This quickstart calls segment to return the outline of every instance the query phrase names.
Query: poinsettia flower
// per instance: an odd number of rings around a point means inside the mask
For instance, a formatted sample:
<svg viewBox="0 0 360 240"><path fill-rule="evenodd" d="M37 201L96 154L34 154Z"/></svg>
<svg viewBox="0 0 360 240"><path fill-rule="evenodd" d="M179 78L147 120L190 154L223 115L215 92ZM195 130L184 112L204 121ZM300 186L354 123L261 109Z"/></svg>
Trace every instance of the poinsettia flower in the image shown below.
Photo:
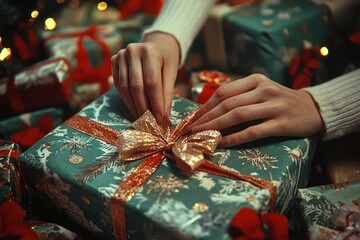
<svg viewBox="0 0 360 240"><path fill-rule="evenodd" d="M39 240L38 236L30 227L23 223L23 219L25 216L25 211L14 201L8 201L3 203L0 207L0 239L33 240Z"/></svg>

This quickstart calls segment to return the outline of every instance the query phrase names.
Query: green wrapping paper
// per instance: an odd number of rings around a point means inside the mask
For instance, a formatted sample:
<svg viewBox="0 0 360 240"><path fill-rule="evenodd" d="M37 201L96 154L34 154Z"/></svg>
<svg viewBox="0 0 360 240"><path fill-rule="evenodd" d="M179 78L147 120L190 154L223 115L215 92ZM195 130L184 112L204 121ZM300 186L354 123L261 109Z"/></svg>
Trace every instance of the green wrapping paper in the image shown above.
<svg viewBox="0 0 360 240"><path fill-rule="evenodd" d="M260 73L264 74L273 80L290 87L293 79L287 79L287 71L294 58L300 57L304 49L318 49L325 44L329 32L328 11L327 7L305 0L295 0L293 1L274 1L230 7L226 4L215 5L215 6L205 27L206 50L210 65L222 71L246 75L253 73Z"/></svg>
<svg viewBox="0 0 360 240"><path fill-rule="evenodd" d="M356 229L359 235L346 238L351 232L345 230L333 224L334 223L344 221L347 210L351 210L358 213L357 214L356 218L358 222L360 218L360 181L355 181L351 182L346 182L300 189L298 191L297 198L297 202L295 210L298 224L298 230L303 238L316 239L359 239L360 229ZM342 218L340 213L338 217L339 210L345 212ZM350 226L351 224L351 218L349 218Z"/></svg>
<svg viewBox="0 0 360 240"><path fill-rule="evenodd" d="M154 237L161 239L230 239L228 232L228 223L241 207L251 207L260 211L269 211L270 192L243 181L238 181L198 171L187 173L180 171L172 160L166 158L134 196L125 205L127 239L142 239ZM103 239L115 239L110 205L110 201L120 185L143 160L125 163L119 160L116 146L111 145L64 125L60 125L20 156L21 165L29 184L35 191L45 206L54 206L66 213L70 219ZM270 181L277 186L277 194L276 211L285 213L294 206L294 197L298 188L306 185L314 149L314 138L297 139L271 138L230 149L217 149L210 161L226 169L232 170ZM114 88L80 111L80 115L118 131L132 128L130 115ZM170 122L175 126L198 106L194 103L181 98L174 98Z"/></svg>

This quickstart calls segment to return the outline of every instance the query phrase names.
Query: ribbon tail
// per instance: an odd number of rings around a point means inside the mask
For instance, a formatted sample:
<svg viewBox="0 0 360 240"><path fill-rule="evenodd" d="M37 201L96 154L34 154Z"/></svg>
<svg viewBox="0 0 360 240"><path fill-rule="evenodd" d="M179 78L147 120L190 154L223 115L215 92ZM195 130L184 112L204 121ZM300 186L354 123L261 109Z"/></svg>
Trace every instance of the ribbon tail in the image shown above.
<svg viewBox="0 0 360 240"><path fill-rule="evenodd" d="M205 160L203 164L198 167L197 170L200 171L220 176L234 179L239 180L243 180L248 182L258 187L260 187L269 190L271 195L270 204L270 212L274 212L276 207L276 194L277 190L275 185L271 182L266 180L256 178L250 175L242 174L241 173L225 169L215 164L208 160Z"/></svg>
<svg viewBox="0 0 360 240"><path fill-rule="evenodd" d="M110 203L110 208L112 213L112 217L115 235L117 239L127 239L126 223L125 210L125 206L126 202L130 200L136 193L146 182L151 175L152 175L162 162L164 155L160 153L158 153L144 159L134 170L121 184L118 188L115 193L112 197Z"/></svg>

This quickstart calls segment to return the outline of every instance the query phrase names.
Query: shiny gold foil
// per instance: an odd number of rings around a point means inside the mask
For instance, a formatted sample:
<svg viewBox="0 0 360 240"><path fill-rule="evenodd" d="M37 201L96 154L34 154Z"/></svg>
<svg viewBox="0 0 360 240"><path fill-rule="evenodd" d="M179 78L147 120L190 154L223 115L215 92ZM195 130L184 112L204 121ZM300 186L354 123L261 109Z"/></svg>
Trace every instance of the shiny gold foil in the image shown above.
<svg viewBox="0 0 360 240"><path fill-rule="evenodd" d="M126 130L121 132L119 138L118 150L120 159L124 161L131 161L151 155L158 152L164 152L168 150L171 150L177 165L181 169L185 171L192 171L202 164L205 160L204 154L211 155L215 150L222 137L219 131L213 130L204 131L187 136L183 136L187 128L191 123L196 112L195 111L190 114L184 119L172 130L170 129L171 123L167 116L161 125L158 124L150 111L147 111L137 120L133 124L134 130Z"/></svg>

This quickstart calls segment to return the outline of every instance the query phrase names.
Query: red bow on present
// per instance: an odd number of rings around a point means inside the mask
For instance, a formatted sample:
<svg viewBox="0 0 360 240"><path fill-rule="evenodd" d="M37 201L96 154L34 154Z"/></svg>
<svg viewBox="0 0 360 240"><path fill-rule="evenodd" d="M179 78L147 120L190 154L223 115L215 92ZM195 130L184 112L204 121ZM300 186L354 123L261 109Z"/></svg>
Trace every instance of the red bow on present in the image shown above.
<svg viewBox="0 0 360 240"><path fill-rule="evenodd" d="M316 75L317 70L321 69L321 65L318 59L320 56L319 49L315 48L304 49L300 56L293 59L288 69L288 73L293 77L292 88L296 90L316 84L323 82ZM312 83L312 79L315 79L315 83Z"/></svg>
<svg viewBox="0 0 360 240"><path fill-rule="evenodd" d="M199 95L197 102L201 104L204 104L214 93L218 87L229 80L229 78L227 74L218 71L214 71L204 70L200 72L199 76L199 80L207 82L203 89L201 93Z"/></svg>
<svg viewBox="0 0 360 240"><path fill-rule="evenodd" d="M25 211L14 201L8 201L3 203L0 207L0 239L8 239L31 240L38 240L39 238L35 232L29 227L23 223L23 219L25 215Z"/></svg>
<svg viewBox="0 0 360 240"><path fill-rule="evenodd" d="M77 65L72 73L72 79L74 82L93 83L98 83L102 94L109 90L110 86L107 78L111 75L111 52L107 44L98 34L101 29L107 27L103 26L92 25L84 30L73 32L68 32L56 34L52 36L47 38L46 41L57 39L66 38L77 38L77 51L76 55L77 61ZM103 54L104 54L102 63L98 66L92 66L89 54L84 44L86 38L92 39L100 48Z"/></svg>
<svg viewBox="0 0 360 240"><path fill-rule="evenodd" d="M21 129L13 134L11 137L11 141L12 141L20 145L23 149L24 150L30 147L39 140L52 130L55 128L54 124L50 115L44 115L39 119L38 125L39 126L32 128L28 125L25 123L23 123Z"/></svg>
<svg viewBox="0 0 360 240"><path fill-rule="evenodd" d="M288 239L288 219L283 215L275 213L257 213L254 209L245 207L240 209L238 213L233 217L230 224L232 232L232 235L235 240L260 240L269 239L271 240L275 239L277 240Z"/></svg>

